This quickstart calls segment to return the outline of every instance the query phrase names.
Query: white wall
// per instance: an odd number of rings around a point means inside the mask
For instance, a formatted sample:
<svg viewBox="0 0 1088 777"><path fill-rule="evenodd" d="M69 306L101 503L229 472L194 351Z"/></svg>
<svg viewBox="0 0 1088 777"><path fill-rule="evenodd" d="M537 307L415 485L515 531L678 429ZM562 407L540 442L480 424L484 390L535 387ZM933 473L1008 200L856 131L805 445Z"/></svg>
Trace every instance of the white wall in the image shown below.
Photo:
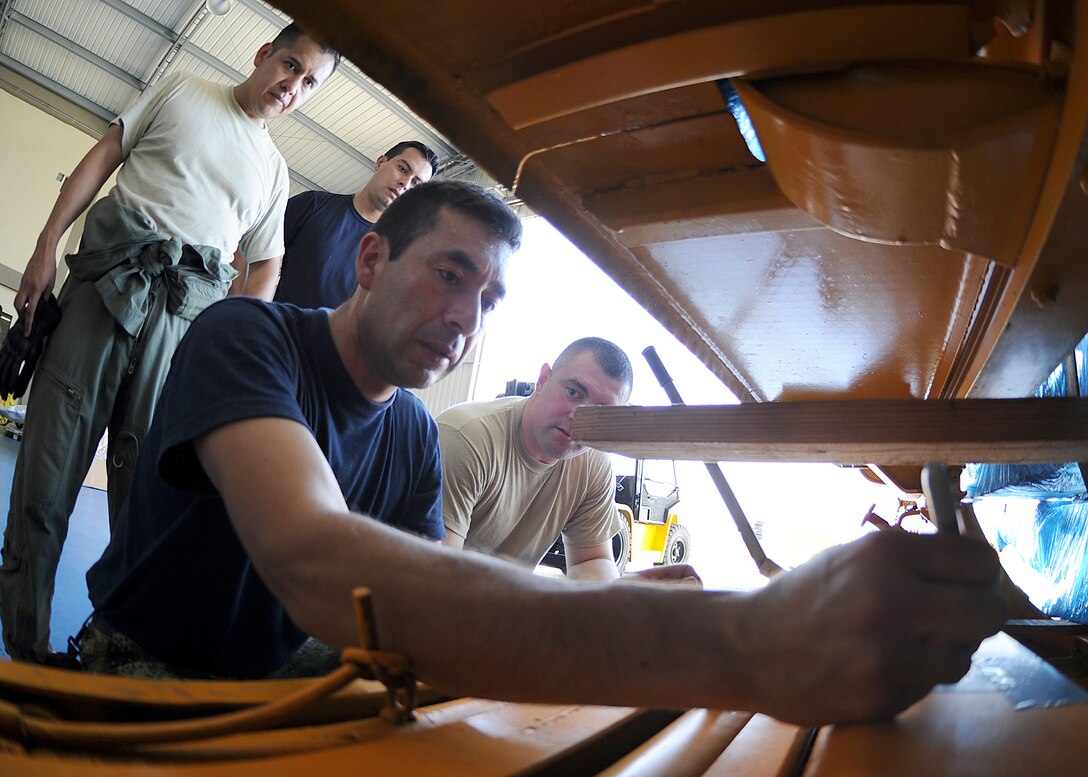
<svg viewBox="0 0 1088 777"><path fill-rule="evenodd" d="M96 141L92 136L61 121L35 106L6 91L0 90L0 302L5 312L12 313L19 279L32 253L38 236L60 191L59 175L68 175ZM58 259L75 248L70 230L61 241ZM58 273L58 282L66 274L63 263ZM103 193L112 187L112 180L103 189Z"/></svg>

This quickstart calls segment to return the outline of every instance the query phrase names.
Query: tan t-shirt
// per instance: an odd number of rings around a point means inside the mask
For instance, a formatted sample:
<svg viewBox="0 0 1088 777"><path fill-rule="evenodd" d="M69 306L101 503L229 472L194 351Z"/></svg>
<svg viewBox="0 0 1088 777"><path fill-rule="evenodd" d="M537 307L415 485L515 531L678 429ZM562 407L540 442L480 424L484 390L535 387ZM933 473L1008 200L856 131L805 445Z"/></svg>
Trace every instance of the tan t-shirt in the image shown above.
<svg viewBox="0 0 1088 777"><path fill-rule="evenodd" d="M562 532L566 546L579 548L595 546L611 538L619 526L614 499L615 489L611 463L606 454L592 449L576 457L548 465L536 461L526 450L519 431L525 399L510 397L484 402L468 403L452 407L438 416L443 469L443 518L448 531L465 539L465 547L495 553L534 567Z"/></svg>
<svg viewBox="0 0 1088 777"><path fill-rule="evenodd" d="M189 244L219 247L224 263L230 262L237 247L241 246L249 263L279 256L284 252L283 221L290 186L286 164L266 129L250 120L238 104L229 85L208 82L186 73L172 73L144 92L118 118L123 127L122 146L125 163L118 174L116 187L109 195L151 219L157 231Z"/></svg>

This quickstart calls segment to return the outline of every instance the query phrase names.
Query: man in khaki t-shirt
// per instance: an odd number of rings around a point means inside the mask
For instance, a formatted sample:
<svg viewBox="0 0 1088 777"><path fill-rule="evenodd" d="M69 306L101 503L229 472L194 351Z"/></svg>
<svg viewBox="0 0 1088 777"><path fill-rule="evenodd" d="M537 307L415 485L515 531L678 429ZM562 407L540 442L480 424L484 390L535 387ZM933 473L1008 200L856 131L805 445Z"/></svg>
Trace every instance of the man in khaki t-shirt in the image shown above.
<svg viewBox="0 0 1088 777"><path fill-rule="evenodd" d="M0 618L6 650L15 660L68 663L67 655L53 656L49 638L54 579L70 515L100 439L108 427L108 491L111 526L117 519L130 487L137 458L175 349L195 314L228 291L271 299L283 245L283 214L289 191L288 168L270 135L266 123L296 111L332 74L340 55L292 24L255 52L251 76L236 86L208 82L186 74L170 74L147 89L115 120L65 181L23 274L14 304L28 335L38 326L34 311L56 284L58 239L90 205L79 253L67 258L71 271L59 296L63 315L44 350L29 394L24 437L14 475L0 568ZM120 166L115 187L92 207L97 192Z"/></svg>
<svg viewBox="0 0 1088 777"><path fill-rule="evenodd" d="M508 397L486 402L466 403L449 409L438 416L443 465L443 516L447 531L446 545L492 552L528 566L535 566L561 533L563 537L569 578L610 580L619 576L612 555L611 538L619 528L614 498L614 480L610 461L605 453L580 446L571 437L574 412L579 405L618 405L627 402L632 388L632 369L628 357L618 346L600 338L583 338L567 347L552 366L543 364L535 392L528 398Z"/></svg>

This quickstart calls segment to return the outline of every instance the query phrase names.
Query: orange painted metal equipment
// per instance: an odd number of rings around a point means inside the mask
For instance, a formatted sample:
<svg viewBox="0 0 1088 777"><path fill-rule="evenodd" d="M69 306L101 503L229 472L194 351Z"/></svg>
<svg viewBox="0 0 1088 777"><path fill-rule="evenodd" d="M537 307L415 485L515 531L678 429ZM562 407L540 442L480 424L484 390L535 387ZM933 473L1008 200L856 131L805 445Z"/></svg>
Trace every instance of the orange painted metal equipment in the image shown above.
<svg viewBox="0 0 1088 777"><path fill-rule="evenodd" d="M1088 109L1087 23L1075 13L1080 3L939 2L917 3L799 1L790 3L594 2L531 10L492 0L462 6L411 2L327 3L320 8L289 0L282 7L316 28L566 234L707 364L744 401L850 398L1022 397L1031 393L1088 329L1088 268L1083 261L1088 200L1081 188ZM766 165L752 155L722 94L723 78L739 92L766 152ZM429 30L400 33L395 20L423 16Z"/></svg>
<svg viewBox="0 0 1088 777"><path fill-rule="evenodd" d="M698 411L716 417L717 408L662 408L679 414L639 428L639 408L592 408L578 414L574 435L584 441L606 440L646 458L726 458L763 448L772 459L914 465L930 459L960 460L994 449L1015 461L1046 461L1055 453L1088 461L1085 399L1021 404L1088 331L1088 2L1069 0L934 0L927 2L804 0L585 0L575 3L277 0L280 6L378 80L565 234L686 345L745 403L728 423L749 433L731 453L721 439L686 440ZM122 726L220 714L301 692L299 683L212 683L120 680L0 663L0 775L396 774L401 775L1023 775L1080 773L1088 761L1088 703L1018 709L996 686L935 693L888 724L824 728L817 735L743 712L671 712L448 699L423 688L413 723L401 709L398 725L379 716L391 699L384 688L357 679L267 729L172 743L128 743L104 753L35 738L33 732L112 720ZM1085 685L1088 650L1085 634L1034 624L1056 665ZM1027 665L1035 656L1006 636L985 643L981 658ZM752 151L734 95L749 117L766 162ZM834 423L828 404L840 403L848 423ZM909 483L910 467L884 476Z"/></svg>

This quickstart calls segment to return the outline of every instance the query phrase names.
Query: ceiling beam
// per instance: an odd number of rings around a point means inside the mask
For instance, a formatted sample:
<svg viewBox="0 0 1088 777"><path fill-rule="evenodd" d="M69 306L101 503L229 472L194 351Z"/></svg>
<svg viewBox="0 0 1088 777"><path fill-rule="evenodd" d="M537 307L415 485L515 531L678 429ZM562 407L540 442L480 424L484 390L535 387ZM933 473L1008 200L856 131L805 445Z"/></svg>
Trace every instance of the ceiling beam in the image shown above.
<svg viewBox="0 0 1088 777"><path fill-rule="evenodd" d="M144 81L68 38L13 9L10 15L11 21L22 26L36 34L65 49L139 91L143 91L147 87Z"/></svg>
<svg viewBox="0 0 1088 777"><path fill-rule="evenodd" d="M138 91L145 91L148 83L62 35L14 9L13 0L0 0L0 35L6 24L16 24L73 53L85 61ZM98 0L103 4L135 22L141 27L164 40L168 45L189 54L202 63L236 83L242 82L246 76L213 55L192 43L185 34L173 30L123 0ZM458 153L448 142L367 78L352 65L340 69L347 78L377 101L388 111L418 131L421 137L447 160ZM91 100L21 62L0 54L0 63L18 75L55 95L61 100L108 123L116 117L114 111ZM303 113L294 113L291 117L311 133L369 171L376 169L374 160ZM283 26L283 18L272 9L254 0L239 0L239 4L277 27ZM315 189L323 188L296 171L291 170L291 177L296 184Z"/></svg>
<svg viewBox="0 0 1088 777"><path fill-rule="evenodd" d="M97 117L101 118L108 123L115 117L112 112L92 101L20 62L0 52L0 64L40 86Z"/></svg>
<svg viewBox="0 0 1088 777"><path fill-rule="evenodd" d="M307 190L315 190L320 191L324 188L295 170L289 168L289 178L304 189Z"/></svg>
<svg viewBox="0 0 1088 777"><path fill-rule="evenodd" d="M123 0L98 0L136 22L147 29L173 43L179 39L179 34L172 29L151 18Z"/></svg>

